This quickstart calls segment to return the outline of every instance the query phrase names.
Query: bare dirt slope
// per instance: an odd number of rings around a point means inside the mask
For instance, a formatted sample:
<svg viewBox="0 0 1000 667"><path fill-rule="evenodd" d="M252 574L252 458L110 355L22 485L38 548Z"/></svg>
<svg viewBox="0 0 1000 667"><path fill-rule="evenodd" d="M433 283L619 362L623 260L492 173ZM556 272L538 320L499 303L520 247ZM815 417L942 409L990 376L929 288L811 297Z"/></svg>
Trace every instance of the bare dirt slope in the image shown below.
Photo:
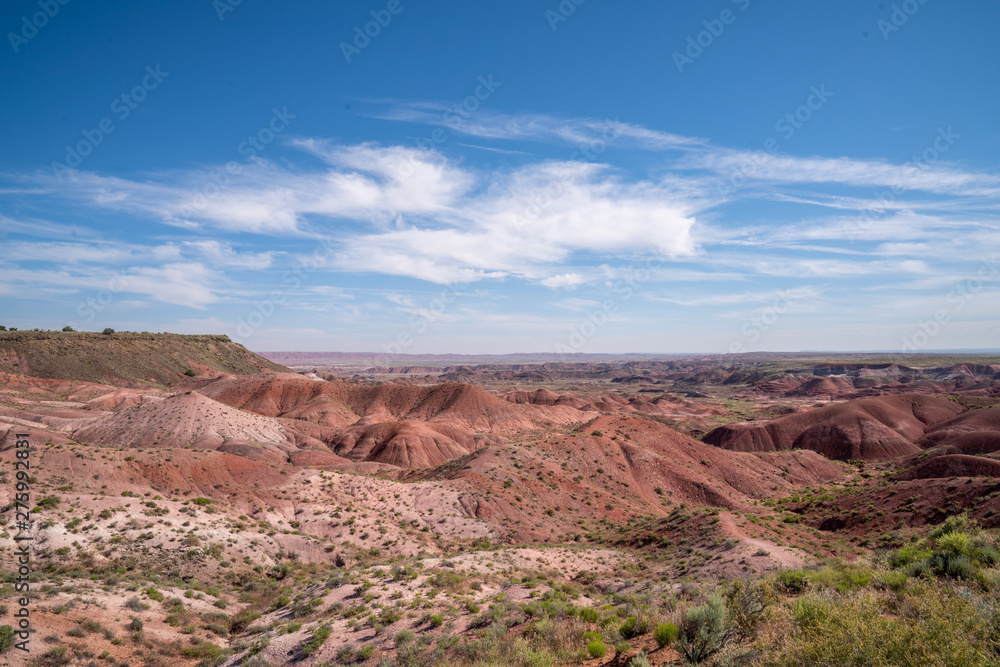
<svg viewBox="0 0 1000 667"><path fill-rule="evenodd" d="M961 413L965 408L946 399L920 394L904 394L857 399L804 412L784 416L765 422L754 422L721 426L705 436L704 441L729 450L757 452L809 449L836 460L887 460L920 452L915 442L921 438L929 427Z"/></svg>

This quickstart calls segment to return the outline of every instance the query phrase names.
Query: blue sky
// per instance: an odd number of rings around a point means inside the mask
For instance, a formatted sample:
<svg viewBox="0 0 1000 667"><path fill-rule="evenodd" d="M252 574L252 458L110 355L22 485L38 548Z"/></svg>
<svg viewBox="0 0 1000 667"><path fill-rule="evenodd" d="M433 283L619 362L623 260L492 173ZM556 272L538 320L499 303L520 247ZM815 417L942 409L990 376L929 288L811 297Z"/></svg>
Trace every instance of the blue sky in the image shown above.
<svg viewBox="0 0 1000 667"><path fill-rule="evenodd" d="M228 334L254 350L323 350L425 353L595 352L735 352L759 350L919 350L997 347L1000 317L1000 92L1000 4L984 0L881 2L611 2L595 0L448 3L429 0L276 3L199 0L174 3L11 0L2 9L0 140L0 322L9 326Z"/></svg>

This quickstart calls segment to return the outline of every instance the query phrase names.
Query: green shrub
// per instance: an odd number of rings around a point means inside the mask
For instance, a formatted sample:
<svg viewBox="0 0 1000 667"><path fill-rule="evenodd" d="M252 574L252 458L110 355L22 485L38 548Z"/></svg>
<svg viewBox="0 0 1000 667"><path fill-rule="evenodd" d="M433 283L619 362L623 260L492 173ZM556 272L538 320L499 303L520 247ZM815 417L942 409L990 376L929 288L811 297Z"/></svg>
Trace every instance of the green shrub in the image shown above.
<svg viewBox="0 0 1000 667"><path fill-rule="evenodd" d="M970 554L974 561L982 565L994 565L1000 562L1000 553L993 545L980 545L975 547L972 553Z"/></svg>
<svg viewBox="0 0 1000 667"><path fill-rule="evenodd" d="M661 623L656 625L653 634L655 640L660 648L662 648L677 641L679 634L679 628L673 623Z"/></svg>
<svg viewBox="0 0 1000 667"><path fill-rule="evenodd" d="M880 572L876 577L876 583L879 587L899 592L904 591L907 581L907 577L905 573L897 571Z"/></svg>
<svg viewBox="0 0 1000 667"><path fill-rule="evenodd" d="M928 536L932 539L937 539L945 535L955 532L975 533L978 529L978 525L971 519L966 512L961 514L948 517L944 522L933 529Z"/></svg>
<svg viewBox="0 0 1000 667"><path fill-rule="evenodd" d="M596 609L590 608L585 608L580 610L579 614L579 618L583 621L589 623L597 623L599 615Z"/></svg>
<svg viewBox="0 0 1000 667"><path fill-rule="evenodd" d="M593 658L603 658L607 651L605 644L599 640L592 640L587 646L587 653Z"/></svg>
<svg viewBox="0 0 1000 667"><path fill-rule="evenodd" d="M4 653L14 645L16 637L13 627L9 625L2 625L0 628L0 654Z"/></svg>
<svg viewBox="0 0 1000 667"><path fill-rule="evenodd" d="M800 570L786 570L779 573L777 578L779 585L789 593L800 593L805 589L806 585L805 573Z"/></svg>
<svg viewBox="0 0 1000 667"><path fill-rule="evenodd" d="M830 604L814 597L804 596L795 600L792 606L793 616L797 625L802 628L809 628L817 625L823 623L830 613Z"/></svg>
<svg viewBox="0 0 1000 667"><path fill-rule="evenodd" d="M938 574L943 574L952 578L970 581L974 580L978 572L978 569L969 556L963 554L959 555L952 555L936 554L932 559L932 566Z"/></svg>
<svg viewBox="0 0 1000 667"><path fill-rule="evenodd" d="M308 642L304 643L302 647L301 652L304 657L307 657L320 647L329 637L331 633L330 627L325 625L317 628Z"/></svg>
<svg viewBox="0 0 1000 667"><path fill-rule="evenodd" d="M629 663L629 667L652 667L652 666L645 651L642 651L634 657L632 659Z"/></svg>
<svg viewBox="0 0 1000 667"><path fill-rule="evenodd" d="M970 555L972 551L972 539L965 532L955 531L946 534L937 539L936 546L937 550L949 554L957 556L962 555Z"/></svg>
<svg viewBox="0 0 1000 667"><path fill-rule="evenodd" d="M619 631L622 637L626 639L632 638L640 634L637 627L638 625L638 619L634 616L629 616L620 626Z"/></svg>
<svg viewBox="0 0 1000 667"><path fill-rule="evenodd" d="M440 627L443 623L443 619L442 615L438 614L431 615L430 622L431 626L436 627Z"/></svg>
<svg viewBox="0 0 1000 667"><path fill-rule="evenodd" d="M72 657L68 653L68 648L65 646L56 646L51 648L43 654L38 664L48 666L56 666L67 665L72 662Z"/></svg>
<svg viewBox="0 0 1000 667"><path fill-rule="evenodd" d="M931 550L923 546L923 541L914 544L906 545L895 551L888 554L887 559L888 564L894 568L904 568L909 566L914 563L926 560L932 554Z"/></svg>
<svg viewBox="0 0 1000 667"><path fill-rule="evenodd" d="M800 632L794 634L783 646L780 653L769 658L768 665L915 665L931 665L952 666L997 664L990 648L991 623L985 622L973 605L947 589L928 583L919 583L907 597L907 616L896 616L888 612L878 596L865 592L853 594L833 604L812 600L811 613L815 622L799 622ZM806 602L805 598L797 601L796 616L798 621Z"/></svg>
<svg viewBox="0 0 1000 667"><path fill-rule="evenodd" d="M840 593L862 589L869 584L872 578L872 571L861 568L852 568L841 571L836 579L835 587Z"/></svg>
<svg viewBox="0 0 1000 667"><path fill-rule="evenodd" d="M200 641L192 646L186 646L181 649L181 653L188 658L200 659L207 665L213 664L225 656L226 652L220 647L210 642L204 641Z"/></svg>
<svg viewBox="0 0 1000 667"><path fill-rule="evenodd" d="M687 609L682 622L677 648L688 664L700 665L712 658L726 647L732 636L727 630L727 609L723 600L718 594L712 594L706 604Z"/></svg>

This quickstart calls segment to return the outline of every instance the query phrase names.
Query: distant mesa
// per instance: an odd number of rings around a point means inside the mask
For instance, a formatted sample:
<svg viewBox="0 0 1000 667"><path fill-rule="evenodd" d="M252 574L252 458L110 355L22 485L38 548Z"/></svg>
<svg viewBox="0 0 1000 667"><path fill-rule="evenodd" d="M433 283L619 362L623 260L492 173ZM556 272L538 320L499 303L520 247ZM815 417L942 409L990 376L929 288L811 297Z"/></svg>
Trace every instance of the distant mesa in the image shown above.
<svg viewBox="0 0 1000 667"><path fill-rule="evenodd" d="M266 372L291 372L286 368L257 355L223 335L188 335L121 332L112 334L18 331L0 333L0 371L32 377L112 384L121 387L165 386L170 387L182 385L190 381L192 375L251 374Z"/></svg>

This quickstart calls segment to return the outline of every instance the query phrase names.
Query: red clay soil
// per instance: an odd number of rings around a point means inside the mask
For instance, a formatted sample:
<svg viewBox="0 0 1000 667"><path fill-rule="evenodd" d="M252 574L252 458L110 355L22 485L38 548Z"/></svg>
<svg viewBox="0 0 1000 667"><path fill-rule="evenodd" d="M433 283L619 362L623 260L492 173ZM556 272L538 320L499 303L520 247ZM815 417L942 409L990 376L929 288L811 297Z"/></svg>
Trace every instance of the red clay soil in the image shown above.
<svg viewBox="0 0 1000 667"><path fill-rule="evenodd" d="M964 451L966 447L970 448L970 453L981 453L1000 449L1000 406L971 410L950 419L939 422L927 429L925 435L916 443L922 447L927 448L943 445L958 447ZM985 449L996 442L998 447L992 449Z"/></svg>
<svg viewBox="0 0 1000 667"><path fill-rule="evenodd" d="M793 389L786 392L785 396L801 396L810 397L851 395L855 393L855 386L849 379L840 377L815 377L807 380Z"/></svg>
<svg viewBox="0 0 1000 667"><path fill-rule="evenodd" d="M904 480L926 479L960 477L1000 477L1000 461L982 457L958 454L949 454L934 457L896 475L897 479Z"/></svg>
<svg viewBox="0 0 1000 667"><path fill-rule="evenodd" d="M287 374L265 376L227 377L201 385L199 391L228 405L266 416L278 416L304 420L335 427L343 427L358 423L367 424L404 419L446 423L474 430L514 432L535 427L527 411L472 385L453 383L430 386L416 386L391 383L374 386L356 384L319 382Z"/></svg>
<svg viewBox="0 0 1000 667"><path fill-rule="evenodd" d="M216 449L228 442L243 442L272 447L284 446L290 448L287 430L279 420L237 410L196 392L176 394L164 400L113 413L99 418L73 432L75 441L107 446L128 447L151 446L170 447L190 447L202 449Z"/></svg>
<svg viewBox="0 0 1000 667"><path fill-rule="evenodd" d="M451 459L466 455L488 444L489 440L483 435L477 435L471 431L457 426L411 421L395 421L352 427L342 432L331 444L335 453L352 461L371 461L409 468L425 468L437 466Z"/></svg>
<svg viewBox="0 0 1000 667"><path fill-rule="evenodd" d="M769 421L727 425L718 428L704 437L705 442L730 450L756 452L808 449L837 460L859 459L872 461L887 460L920 452L914 442L922 437L927 427L950 418L963 411L962 407L948 400L921 394L905 394L857 399L804 412L783 416Z"/></svg>
<svg viewBox="0 0 1000 667"><path fill-rule="evenodd" d="M603 517L616 522L641 514L666 513L679 502L745 510L753 499L783 496L792 487L841 479L846 475L843 466L809 451L759 455L721 450L689 438L661 424L630 416L604 415L571 434L553 434L521 444L492 445L431 470L411 473L413 479L459 479L467 491L461 502L470 514L506 528L511 535L526 539L547 539L551 534L580 529L576 521L586 517Z"/></svg>
<svg viewBox="0 0 1000 667"><path fill-rule="evenodd" d="M949 516L968 512L985 527L994 528L1000 527L1000 481L993 477L972 477L971 476L927 477L910 479L874 478L862 486L834 492L833 499L818 500L815 496L809 502L790 504L787 509L801 515L804 523L820 530L861 537L882 535L891 530L905 531L925 525L937 525Z"/></svg>

